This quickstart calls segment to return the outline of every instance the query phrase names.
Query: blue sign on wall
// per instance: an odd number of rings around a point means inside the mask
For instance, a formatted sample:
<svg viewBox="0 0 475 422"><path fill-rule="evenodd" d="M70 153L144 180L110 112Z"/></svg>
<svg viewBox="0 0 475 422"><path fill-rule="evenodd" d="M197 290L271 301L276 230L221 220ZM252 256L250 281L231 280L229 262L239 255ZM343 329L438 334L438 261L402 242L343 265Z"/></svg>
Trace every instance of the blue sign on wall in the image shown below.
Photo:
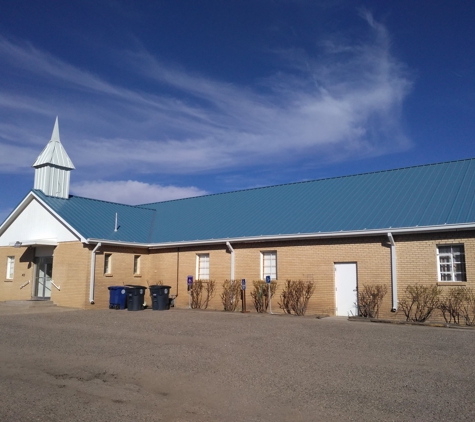
<svg viewBox="0 0 475 422"><path fill-rule="evenodd" d="M243 279L241 281L242 286L242 290L246 290L246 281L247 280Z"/></svg>
<svg viewBox="0 0 475 422"><path fill-rule="evenodd" d="M270 276L268 276L270 275L266 276L266 283L269 284L270 284L271 280Z"/></svg>
<svg viewBox="0 0 475 422"><path fill-rule="evenodd" d="M188 276L187 278L187 282L190 287L193 283L193 276Z"/></svg>

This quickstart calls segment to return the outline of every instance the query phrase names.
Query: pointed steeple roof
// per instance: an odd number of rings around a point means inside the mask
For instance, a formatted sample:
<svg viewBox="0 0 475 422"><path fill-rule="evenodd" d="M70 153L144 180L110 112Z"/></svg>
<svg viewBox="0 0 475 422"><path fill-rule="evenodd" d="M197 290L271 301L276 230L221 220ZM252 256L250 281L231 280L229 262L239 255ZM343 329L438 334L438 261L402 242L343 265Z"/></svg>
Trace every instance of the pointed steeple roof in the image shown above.
<svg viewBox="0 0 475 422"><path fill-rule="evenodd" d="M59 131L58 116L56 119L51 139L44 149L35 162L32 167L37 168L46 165L52 165L66 169L75 169L74 165L69 157L60 141Z"/></svg>

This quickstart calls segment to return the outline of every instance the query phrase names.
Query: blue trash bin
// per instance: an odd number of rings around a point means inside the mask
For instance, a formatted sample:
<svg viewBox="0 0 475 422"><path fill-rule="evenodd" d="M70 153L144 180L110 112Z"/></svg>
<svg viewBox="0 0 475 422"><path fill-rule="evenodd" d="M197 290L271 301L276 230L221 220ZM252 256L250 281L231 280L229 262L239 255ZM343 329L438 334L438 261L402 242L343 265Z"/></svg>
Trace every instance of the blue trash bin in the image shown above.
<svg viewBox="0 0 475 422"><path fill-rule="evenodd" d="M109 308L112 309L125 309L126 305L127 295L127 291L125 287L123 286L109 286L108 288L110 292L110 299Z"/></svg>

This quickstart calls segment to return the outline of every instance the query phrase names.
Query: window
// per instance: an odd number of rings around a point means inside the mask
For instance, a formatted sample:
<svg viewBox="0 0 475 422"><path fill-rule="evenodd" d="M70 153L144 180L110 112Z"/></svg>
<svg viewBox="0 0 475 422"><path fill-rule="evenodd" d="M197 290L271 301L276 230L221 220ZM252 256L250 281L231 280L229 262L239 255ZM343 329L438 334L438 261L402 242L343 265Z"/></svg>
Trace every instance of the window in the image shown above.
<svg viewBox="0 0 475 422"><path fill-rule="evenodd" d="M13 279L14 273L14 269L15 257L13 256L8 256L7 259L7 267L6 278L9 279Z"/></svg>
<svg viewBox="0 0 475 422"><path fill-rule="evenodd" d="M209 280L210 276L209 275L209 254L197 254L196 263L196 278L200 280Z"/></svg>
<svg viewBox="0 0 475 422"><path fill-rule="evenodd" d="M277 252L275 251L270 251L268 252L261 252L261 279L264 280L266 276L270 276L271 280L277 280L277 258L276 260Z"/></svg>
<svg viewBox="0 0 475 422"><path fill-rule="evenodd" d="M140 274L140 255L134 255L134 264L133 273L136 275Z"/></svg>
<svg viewBox="0 0 475 422"><path fill-rule="evenodd" d="M107 252L104 256L104 274L111 274L112 270L111 265L111 258L112 254L107 254Z"/></svg>
<svg viewBox="0 0 475 422"><path fill-rule="evenodd" d="M438 263L439 281L466 281L466 269L465 262L464 245L451 246L445 245L443 246L438 246Z"/></svg>

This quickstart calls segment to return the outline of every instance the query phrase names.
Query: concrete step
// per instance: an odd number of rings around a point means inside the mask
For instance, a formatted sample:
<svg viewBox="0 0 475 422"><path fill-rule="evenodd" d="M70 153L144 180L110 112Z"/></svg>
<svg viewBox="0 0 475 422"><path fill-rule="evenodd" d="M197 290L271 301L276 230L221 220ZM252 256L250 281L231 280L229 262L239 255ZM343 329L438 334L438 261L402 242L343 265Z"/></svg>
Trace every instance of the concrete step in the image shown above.
<svg viewBox="0 0 475 422"><path fill-rule="evenodd" d="M55 303L50 300L34 299L30 299L32 300L16 300L6 301L3 303L7 306L11 306L28 308L39 307L44 308L49 307L53 307L57 306Z"/></svg>

